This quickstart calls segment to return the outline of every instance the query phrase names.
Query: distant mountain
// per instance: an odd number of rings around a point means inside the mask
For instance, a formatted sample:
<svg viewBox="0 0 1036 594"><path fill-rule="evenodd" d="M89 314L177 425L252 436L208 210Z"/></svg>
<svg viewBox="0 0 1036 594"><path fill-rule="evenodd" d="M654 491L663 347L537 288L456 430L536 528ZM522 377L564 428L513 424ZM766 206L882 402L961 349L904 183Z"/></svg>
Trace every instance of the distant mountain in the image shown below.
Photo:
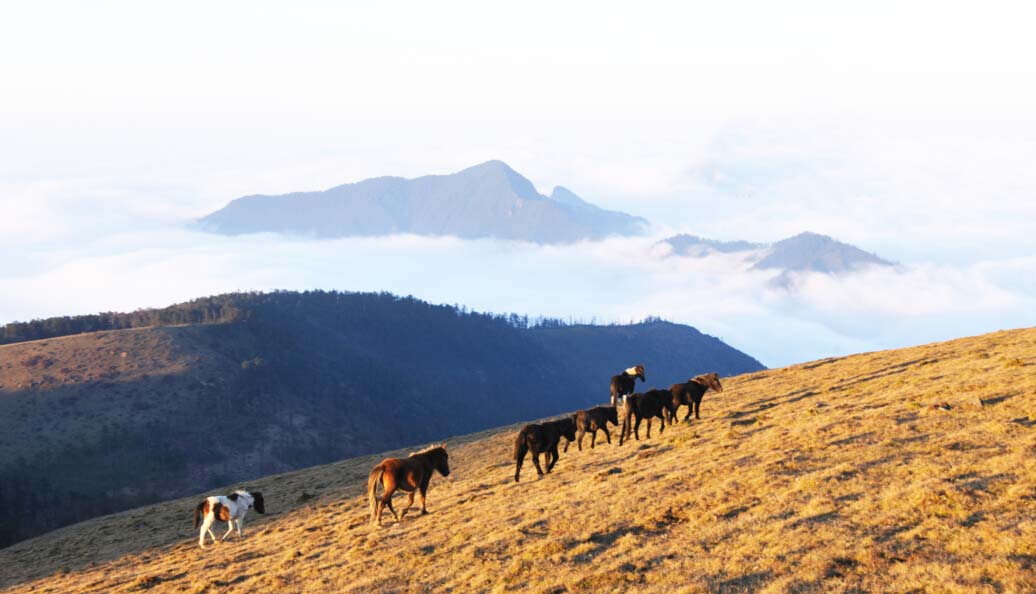
<svg viewBox="0 0 1036 594"><path fill-rule="evenodd" d="M680 234L663 240L671 246L675 255L695 257L703 257L715 252L726 253L749 251L764 248L766 244L737 240L733 241L723 241L708 239L693 235Z"/></svg>
<svg viewBox="0 0 1036 594"><path fill-rule="evenodd" d="M851 270L870 265L885 266L893 266L891 262L849 244L844 243L827 236L809 232L804 232L790 238L779 241L773 244L766 255L753 266L758 269L808 270L826 273L837 273Z"/></svg>
<svg viewBox="0 0 1036 594"><path fill-rule="evenodd" d="M550 319L531 325L525 317L482 314L391 295L320 292L221 295L159 309L11 323L0 327L0 365L0 546L76 521L157 500L178 497L232 482L536 418L608 401L608 378L635 363L647 366L647 386L666 386L710 370L725 376L763 369L757 360L688 326L658 321L616 326L567 325Z"/></svg>
<svg viewBox="0 0 1036 594"><path fill-rule="evenodd" d="M866 266L892 266L893 263L849 244L843 243L828 236L810 232L804 232L772 244L753 243L745 241L721 241L706 239L691 235L677 235L660 241L671 246L673 255L693 257L704 257L714 253L745 253L753 262L752 269L778 269L786 271L812 271L831 274L853 271Z"/></svg>
<svg viewBox="0 0 1036 594"><path fill-rule="evenodd" d="M556 187L550 196L539 194L531 182L500 161L490 161L450 175L431 175L412 179L381 177L335 187L325 191L241 197L198 221L200 228L209 232L231 235L260 232L274 232L307 235L322 238L384 235L402 233L437 236L450 235L465 238L500 238L546 243L559 243L641 233L647 224L644 219L592 205L565 188Z"/></svg>

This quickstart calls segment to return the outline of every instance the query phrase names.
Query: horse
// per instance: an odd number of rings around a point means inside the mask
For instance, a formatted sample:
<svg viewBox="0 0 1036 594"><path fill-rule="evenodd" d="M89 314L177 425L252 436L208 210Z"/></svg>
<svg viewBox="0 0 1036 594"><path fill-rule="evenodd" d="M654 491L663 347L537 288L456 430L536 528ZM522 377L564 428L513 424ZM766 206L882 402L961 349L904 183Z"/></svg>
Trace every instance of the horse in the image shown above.
<svg viewBox="0 0 1036 594"><path fill-rule="evenodd" d="M253 508L261 514L265 514L263 495L259 492L250 493L244 490L238 490L227 496L210 496L196 506L194 513L194 528L198 529L200 523L199 544L201 548L205 548L205 533L212 537L213 543L218 542L211 529L212 525L217 519L228 523L228 530L219 541L225 541L230 535L236 526L239 538L243 538L242 530L243 520L249 509Z"/></svg>
<svg viewBox="0 0 1036 594"><path fill-rule="evenodd" d="M580 410L572 416L576 426L576 441L580 452L583 438L586 432L591 432L591 440L590 449L594 448L598 429L603 431L610 445L610 435L607 424L619 425L616 406L599 406L586 410ZM564 452L567 452L571 440L565 444Z"/></svg>
<svg viewBox="0 0 1036 594"><path fill-rule="evenodd" d="M674 405L674 409L669 418L670 424L674 424L678 410L681 405L688 405L688 412L683 421L688 422L693 411L694 417L700 421L700 406L703 396L710 388L718 393L724 391L716 371L697 376L684 383L673 384L670 388Z"/></svg>
<svg viewBox="0 0 1036 594"><path fill-rule="evenodd" d="M532 460L540 477L544 474L539 462L539 454L544 454L544 459L547 464L547 473L550 473L559 458L558 447L561 437L565 438L570 442L575 440L576 424L570 416L562 419L536 424L528 424L520 430L515 439L513 454L512 458L516 461L515 482L519 482L520 471L527 452L531 450L532 454Z"/></svg>
<svg viewBox="0 0 1036 594"><path fill-rule="evenodd" d="M405 459L387 458L374 467L369 474L367 494L370 508L370 523L382 526L381 519L385 505L392 512L396 521L399 523L413 505L415 494L419 492L421 501L421 515L427 514L426 501L426 494L433 472L437 471L444 477L449 475L448 455L445 444L439 444L411 454ZM393 493L398 489L408 492L409 496L406 508L398 515L394 509L391 500ZM384 492L381 498L375 497L378 483L382 485Z"/></svg>
<svg viewBox="0 0 1036 594"><path fill-rule="evenodd" d="M623 399L634 392L636 380L638 377L642 382L646 381L644 365L637 365L623 371L621 374L613 376L610 384L611 402L611 406L615 406L621 396Z"/></svg>
<svg viewBox="0 0 1036 594"><path fill-rule="evenodd" d="M666 414L675 414L671 393L667 390L659 390L655 389L642 393L635 393L628 397L622 429L620 436L620 447L630 433L630 419L635 416L636 420L632 428L633 435L639 441L639 426L642 419L647 418L647 437L650 438L652 417L658 417L661 421L660 435L664 431Z"/></svg>

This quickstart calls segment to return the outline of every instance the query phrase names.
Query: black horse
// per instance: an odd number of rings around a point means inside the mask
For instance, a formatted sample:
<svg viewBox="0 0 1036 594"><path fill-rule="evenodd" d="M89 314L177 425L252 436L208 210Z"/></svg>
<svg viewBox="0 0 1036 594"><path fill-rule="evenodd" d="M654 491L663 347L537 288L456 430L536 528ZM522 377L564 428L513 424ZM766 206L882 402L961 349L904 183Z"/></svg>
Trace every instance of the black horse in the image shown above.
<svg viewBox="0 0 1036 594"><path fill-rule="evenodd" d="M559 459L558 447L561 437L565 438L570 442L575 440L576 427L572 418L567 417L559 420L549 421L539 424L529 424L522 428L516 437L514 447L513 458L516 462L515 482L519 481L520 471L527 452L531 450L533 462L539 475L543 477L544 473L539 462L539 455L544 453L548 474Z"/></svg>
<svg viewBox="0 0 1036 594"><path fill-rule="evenodd" d="M635 389L636 378L639 378L642 382L646 381L645 373L643 365L636 365L611 378L610 388L611 400L611 406L615 406L620 398L626 397L633 393Z"/></svg>
<svg viewBox="0 0 1036 594"><path fill-rule="evenodd" d="M688 405L688 411L683 421L688 422L693 411L695 418L700 420L700 405L706 391L711 388L716 392L722 392L723 388L715 371L707 374L697 376L685 383L674 384L670 387L674 408L669 418L670 424L674 424L680 405Z"/></svg>
<svg viewBox="0 0 1036 594"><path fill-rule="evenodd" d="M620 447L630 434L630 419L635 416L635 423L632 428L632 432L635 438L639 441L639 426L642 419L647 418L647 437L650 438L651 424L652 420L655 416L661 420L660 433L664 432L666 416L675 414L671 391L659 389L630 395L627 400L624 419L620 436Z"/></svg>
<svg viewBox="0 0 1036 594"><path fill-rule="evenodd" d="M583 438L586 432L591 432L591 440L590 449L594 448L598 430L603 430L608 443L610 444L610 434L607 426L609 422L614 425L619 426L616 406L599 406L589 409L579 411L572 416L576 426L576 441L580 452ZM564 449L566 453L571 442L567 442Z"/></svg>

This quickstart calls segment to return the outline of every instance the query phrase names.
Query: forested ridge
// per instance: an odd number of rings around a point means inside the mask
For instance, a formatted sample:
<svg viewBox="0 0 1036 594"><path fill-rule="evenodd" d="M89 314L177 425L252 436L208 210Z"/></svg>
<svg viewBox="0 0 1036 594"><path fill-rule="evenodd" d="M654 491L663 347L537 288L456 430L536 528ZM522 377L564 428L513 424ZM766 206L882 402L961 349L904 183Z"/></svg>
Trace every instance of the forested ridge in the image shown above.
<svg viewBox="0 0 1036 594"><path fill-rule="evenodd" d="M656 320L630 325L594 326L480 313L388 294L317 292L236 293L203 298L161 309L40 320L5 325L3 339L10 344L0 350L0 545L93 516L274 473L559 413L607 400L609 375L637 362L648 366L648 385L662 386L711 369L725 375L761 369L758 361L692 328Z"/></svg>

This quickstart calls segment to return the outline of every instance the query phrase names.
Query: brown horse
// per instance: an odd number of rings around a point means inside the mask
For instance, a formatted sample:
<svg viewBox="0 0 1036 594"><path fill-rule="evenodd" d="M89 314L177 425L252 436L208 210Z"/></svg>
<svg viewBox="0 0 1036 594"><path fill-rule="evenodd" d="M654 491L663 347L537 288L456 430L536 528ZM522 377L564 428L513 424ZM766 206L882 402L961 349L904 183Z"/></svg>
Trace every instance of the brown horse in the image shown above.
<svg viewBox="0 0 1036 594"><path fill-rule="evenodd" d="M392 513L398 523L413 505L415 493L419 492L421 501L421 515L426 514L426 494L433 471L437 471L444 477L450 474L446 445L435 445L416 453L412 453L406 459L389 458L384 460L372 469L368 482L368 498L370 507L371 523L381 526L381 516L386 505ZM397 488L409 493L408 505L398 515L393 508L391 500L393 493ZM380 499L375 496L378 483L382 484L385 492Z"/></svg>
<svg viewBox="0 0 1036 594"><path fill-rule="evenodd" d="M611 444L609 431L607 426L609 422L614 425L619 426L616 406L599 406L590 409L577 411L572 417L576 425L576 441L580 452L585 433L590 432L591 436L590 449L594 448L598 430L603 430L608 443ZM567 452L570 441L565 444L564 452Z"/></svg>
<svg viewBox="0 0 1036 594"><path fill-rule="evenodd" d="M524 426L516 436L512 458L516 461L515 482L519 482L520 470L527 452L532 451L532 459L539 476L545 475L539 463L539 455L542 453L547 464L547 473L550 473L559 458L558 447L561 438L564 437L568 442L575 441L576 424L570 416L562 419Z"/></svg>
<svg viewBox="0 0 1036 594"><path fill-rule="evenodd" d="M697 376L685 383L673 384L670 388L673 400L674 408L668 418L671 424L675 421L679 407L683 405L688 405L688 411L683 421L688 422L693 411L695 418L700 420L700 405L703 397L709 388L718 393L724 391L716 371Z"/></svg>
<svg viewBox="0 0 1036 594"><path fill-rule="evenodd" d="M636 378L639 378L642 382L646 381L644 365L636 365L611 378L610 388L611 398L610 406L615 406L620 398L623 398L633 393L635 389Z"/></svg>
<svg viewBox="0 0 1036 594"><path fill-rule="evenodd" d="M665 426L665 420L668 415L675 414L671 393L667 390L659 390L655 389L642 393L636 393L629 396L625 410L625 414L620 435L620 447L631 434L639 441L639 427L642 419L647 418L647 437L650 438L652 417L658 417L661 421L660 433L664 432ZM631 418L636 418L631 431Z"/></svg>

